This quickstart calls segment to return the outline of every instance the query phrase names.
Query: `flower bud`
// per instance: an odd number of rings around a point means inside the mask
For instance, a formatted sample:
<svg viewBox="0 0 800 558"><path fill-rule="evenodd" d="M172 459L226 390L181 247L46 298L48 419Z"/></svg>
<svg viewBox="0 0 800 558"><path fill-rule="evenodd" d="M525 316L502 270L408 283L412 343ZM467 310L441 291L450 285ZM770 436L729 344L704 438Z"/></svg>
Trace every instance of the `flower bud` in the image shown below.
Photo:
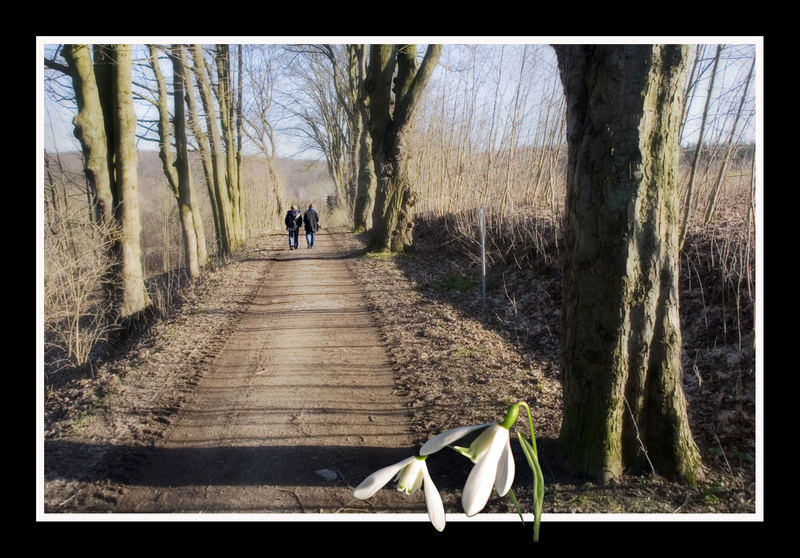
<svg viewBox="0 0 800 558"><path fill-rule="evenodd" d="M505 429L510 429L516 421L518 417L520 410L520 402L509 407L509 409L506 416L501 424Z"/></svg>

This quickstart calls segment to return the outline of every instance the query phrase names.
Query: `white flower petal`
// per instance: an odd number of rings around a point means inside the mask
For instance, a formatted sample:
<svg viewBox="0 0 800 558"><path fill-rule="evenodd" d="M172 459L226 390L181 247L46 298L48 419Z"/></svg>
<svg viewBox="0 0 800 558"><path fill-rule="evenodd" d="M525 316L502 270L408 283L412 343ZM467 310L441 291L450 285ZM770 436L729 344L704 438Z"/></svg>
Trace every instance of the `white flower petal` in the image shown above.
<svg viewBox="0 0 800 558"><path fill-rule="evenodd" d="M475 463L489 450L494 442L495 436L500 432L497 427L500 426L495 423L494 426L487 428L476 437L472 442L466 453L469 458Z"/></svg>
<svg viewBox="0 0 800 558"><path fill-rule="evenodd" d="M492 429L493 435L489 449L480 457L470 473L464 487L462 494L462 504L467 516L475 515L485 507L492 490L497 473L499 459L502 455L508 436L508 430L496 423Z"/></svg>
<svg viewBox="0 0 800 558"><path fill-rule="evenodd" d="M416 458L413 462L405 466L398 474L398 479L397 490L410 495L419 490L423 483L423 475L422 471L425 466L425 462Z"/></svg>
<svg viewBox="0 0 800 558"><path fill-rule="evenodd" d="M436 452L440 450L475 430L487 427L495 423L487 423L485 424L459 427L446 431L435 436L426 442L419 451L420 455L428 455Z"/></svg>
<svg viewBox="0 0 800 558"><path fill-rule="evenodd" d="M434 527L439 531L443 531L446 522L443 504L440 495L429 474L427 466L423 466L422 472L424 479L424 493L429 517Z"/></svg>
<svg viewBox="0 0 800 558"><path fill-rule="evenodd" d="M368 499L389 482L391 481L393 477L407 465L417 459L414 455L404 460L379 470L370 475L355 488L353 494L356 498L363 499Z"/></svg>
<svg viewBox="0 0 800 558"><path fill-rule="evenodd" d="M497 475L495 481L495 490L500 497L505 496L513 484L515 473L515 464L513 455L510 444L510 438L508 438L498 464Z"/></svg>

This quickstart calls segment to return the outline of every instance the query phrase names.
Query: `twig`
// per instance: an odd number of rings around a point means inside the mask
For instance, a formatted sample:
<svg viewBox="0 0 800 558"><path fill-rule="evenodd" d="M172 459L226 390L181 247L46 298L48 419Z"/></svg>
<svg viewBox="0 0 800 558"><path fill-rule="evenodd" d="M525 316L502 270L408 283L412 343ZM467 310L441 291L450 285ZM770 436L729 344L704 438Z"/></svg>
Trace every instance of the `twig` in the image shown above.
<svg viewBox="0 0 800 558"><path fill-rule="evenodd" d="M676 513L687 504L689 500L690 494L687 493L683 503L675 509L671 512L673 513Z"/></svg>
<svg viewBox="0 0 800 558"><path fill-rule="evenodd" d="M626 397L623 398L630 414L636 433L636 438L639 443L644 454L650 466L652 474L655 474L655 469L650 459L643 442L641 439L637 423Z"/></svg>
<svg viewBox="0 0 800 558"><path fill-rule="evenodd" d="M515 300L515 297L510 296L507 289L505 279L505 274L503 273L502 275L504 291L506 296L510 302L512 306L514 313L515 317L516 316L518 315L518 311L517 304Z"/></svg>
<svg viewBox="0 0 800 558"><path fill-rule="evenodd" d="M300 506L303 512L306 512L306 509L298 495L294 491L285 489L278 489L282 492L284 492L292 494L295 498Z"/></svg>
<svg viewBox="0 0 800 558"><path fill-rule="evenodd" d="M77 489L74 493L64 500L56 505L56 507L60 507L64 505L76 496L79 492Z"/></svg>
<svg viewBox="0 0 800 558"><path fill-rule="evenodd" d="M722 454L724 460L726 464L726 466L731 477L732 479L734 476L732 470L728 461L726 455L719 439L716 433L714 433L714 437Z"/></svg>

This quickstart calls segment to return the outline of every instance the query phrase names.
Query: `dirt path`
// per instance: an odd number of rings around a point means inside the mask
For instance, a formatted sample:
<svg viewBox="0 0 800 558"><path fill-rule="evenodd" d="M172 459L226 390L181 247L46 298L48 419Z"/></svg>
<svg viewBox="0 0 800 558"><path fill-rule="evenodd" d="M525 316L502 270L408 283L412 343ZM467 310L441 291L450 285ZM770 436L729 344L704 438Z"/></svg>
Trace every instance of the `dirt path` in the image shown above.
<svg viewBox="0 0 800 558"><path fill-rule="evenodd" d="M301 234L301 249L289 252L284 236L270 236L273 246L261 253L271 260L256 297L233 334L200 381L161 440L155 445L141 469L131 477L117 504L115 512L204 513L248 513L425 512L424 501L385 489L367 502L352 498L352 489L370 472L409 456L415 450L404 400L393 391L393 375L374 318L347 262L353 255L338 242L336 233L322 231L313 249L307 249Z"/></svg>

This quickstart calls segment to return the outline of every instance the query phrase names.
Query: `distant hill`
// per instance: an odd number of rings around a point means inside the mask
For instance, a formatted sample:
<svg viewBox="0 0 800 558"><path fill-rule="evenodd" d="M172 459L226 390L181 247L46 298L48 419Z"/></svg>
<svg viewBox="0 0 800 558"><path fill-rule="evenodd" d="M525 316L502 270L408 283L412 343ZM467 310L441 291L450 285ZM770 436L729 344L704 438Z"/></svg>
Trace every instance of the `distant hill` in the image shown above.
<svg viewBox="0 0 800 558"><path fill-rule="evenodd" d="M335 191L324 161L309 160L279 159L276 170L286 198L287 203L315 202L322 207L326 197ZM162 164L157 152L148 150L138 152L139 185L141 200L161 198L166 184L162 168ZM46 155L53 162L59 162L62 169L74 178L82 175L82 155L77 151ZM250 170L251 175L244 177L255 182L266 181L266 165L261 157L256 155L245 156L245 171ZM204 193L202 171L198 156L191 155L191 165L193 178L200 194ZM53 171L57 172L58 165L52 165Z"/></svg>
<svg viewBox="0 0 800 558"><path fill-rule="evenodd" d="M167 184L158 153L154 151L138 151L138 182L140 213L142 222L142 246L147 269L161 269L166 260L170 266L181 259L180 227L177 216L177 205ZM324 161L279 159L276 170L283 192L285 205L295 204L302 207L312 202L324 215L326 198L335 191ZM269 182L266 163L261 156L251 155L244 158L242 181L245 191L248 228L254 232L282 228L282 217L271 213L272 186ZM59 196L64 195L61 184L65 185L70 211L81 213L87 202L82 154L78 152L47 153L49 169L59 187ZM214 228L210 202L199 156L190 155L190 166L197 196L203 213L207 245L212 246L214 242ZM165 254L165 245L169 245L169 253Z"/></svg>

